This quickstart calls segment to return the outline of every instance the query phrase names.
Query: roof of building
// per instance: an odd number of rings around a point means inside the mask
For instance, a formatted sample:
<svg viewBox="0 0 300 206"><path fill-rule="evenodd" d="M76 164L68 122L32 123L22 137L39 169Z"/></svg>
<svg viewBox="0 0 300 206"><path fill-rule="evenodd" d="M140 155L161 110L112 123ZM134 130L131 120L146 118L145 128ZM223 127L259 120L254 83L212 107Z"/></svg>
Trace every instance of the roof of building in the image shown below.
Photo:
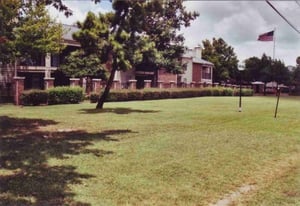
<svg viewBox="0 0 300 206"><path fill-rule="evenodd" d="M251 84L256 85L263 85L264 83L265 82L257 81L253 81L255 82L251 82Z"/></svg>
<svg viewBox="0 0 300 206"><path fill-rule="evenodd" d="M75 33L76 32L80 29L77 26L73 25L69 25L63 24L63 28L64 32L63 37L63 42L67 45L78 46L76 47L80 46L80 43L74 40L72 36L74 32Z"/></svg>
<svg viewBox="0 0 300 206"><path fill-rule="evenodd" d="M187 58L192 59L193 64L194 63L197 63L205 65L213 66L215 65L211 62L205 60L201 58L193 56L190 52L188 53L187 53L182 56L183 58Z"/></svg>
<svg viewBox="0 0 300 206"><path fill-rule="evenodd" d="M73 36L72 38L73 33L77 32L79 29L77 26L73 25L69 25L63 24L63 29L64 31L63 38L67 40L73 40Z"/></svg>
<svg viewBox="0 0 300 206"><path fill-rule="evenodd" d="M192 63L197 63L207 65L214 66L214 64L210 62L197 57L193 57L192 61L194 62Z"/></svg>

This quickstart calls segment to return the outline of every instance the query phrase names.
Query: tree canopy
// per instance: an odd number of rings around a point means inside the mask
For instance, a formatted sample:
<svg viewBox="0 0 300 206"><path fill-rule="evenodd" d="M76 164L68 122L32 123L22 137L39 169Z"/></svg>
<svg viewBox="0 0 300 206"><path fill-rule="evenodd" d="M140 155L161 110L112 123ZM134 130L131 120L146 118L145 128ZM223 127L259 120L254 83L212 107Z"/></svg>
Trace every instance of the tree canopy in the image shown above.
<svg viewBox="0 0 300 206"><path fill-rule="evenodd" d="M42 55L48 53L58 53L62 46L60 41L63 33L62 26L56 23L50 17L45 8L45 4L34 2L36 1L27 1L8 0L0 2L0 27L1 25L0 37L2 40L0 44L0 61L3 63L11 63L17 60L15 58L24 59L33 58L40 54Z"/></svg>
<svg viewBox="0 0 300 206"><path fill-rule="evenodd" d="M20 1L16 0L9 0L5 1L0 1L0 62L5 63L3 64L10 62L13 56L13 52L15 51L13 43L15 37L13 33L14 28L20 23L16 20L18 16L18 12L21 6Z"/></svg>
<svg viewBox="0 0 300 206"><path fill-rule="evenodd" d="M297 64L295 68L293 68L293 70L291 72L291 82L293 86L294 84L295 88L295 92L298 94L300 94L300 55L298 58L297 56L296 62Z"/></svg>
<svg viewBox="0 0 300 206"><path fill-rule="evenodd" d="M45 8L45 5L38 4L29 7L26 16L22 20L21 24L14 30L16 53L17 56L24 58L28 58L33 59L37 56L41 54L52 53L59 53L63 46L62 47L61 41L63 33L63 30L61 25L54 22L50 17Z"/></svg>
<svg viewBox="0 0 300 206"><path fill-rule="evenodd" d="M103 62L107 61L106 59L102 59L105 51L105 45L109 44L107 43L109 23L107 19L110 16L108 15L99 14L97 17L93 12L88 12L86 19L82 22L78 22L77 25L80 30L73 34L73 38L81 44L81 48L71 53L66 59L64 63L61 67L62 71L69 76L78 77L91 77L95 76L104 78L105 71L106 69Z"/></svg>
<svg viewBox="0 0 300 206"><path fill-rule="evenodd" d="M202 41L203 45L202 58L213 63L215 67L214 66L213 81L216 82L224 82L229 81L231 82L236 80L238 71L237 68L238 60L233 48L233 47L229 46L222 38L217 39L213 37L212 41L206 40Z"/></svg>
<svg viewBox="0 0 300 206"><path fill-rule="evenodd" d="M279 84L283 83L288 84L290 80L290 74L287 68L282 61L276 59L274 60L270 57L264 54L263 54L261 58L253 57L249 58L245 60L246 64L245 76L245 80L250 81L248 82L255 81L261 81L265 83L273 81L277 82Z"/></svg>

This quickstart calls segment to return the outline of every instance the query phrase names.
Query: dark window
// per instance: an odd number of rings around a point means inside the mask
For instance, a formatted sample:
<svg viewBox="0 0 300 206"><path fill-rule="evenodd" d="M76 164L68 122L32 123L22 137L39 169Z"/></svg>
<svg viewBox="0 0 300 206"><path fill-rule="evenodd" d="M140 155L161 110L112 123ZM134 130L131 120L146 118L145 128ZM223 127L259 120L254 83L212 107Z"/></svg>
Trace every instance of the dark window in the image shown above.
<svg viewBox="0 0 300 206"><path fill-rule="evenodd" d="M202 72L202 79L211 79L211 68L209 67L203 67Z"/></svg>
<svg viewBox="0 0 300 206"><path fill-rule="evenodd" d="M58 67L59 65L59 55L57 54L51 54L51 67Z"/></svg>

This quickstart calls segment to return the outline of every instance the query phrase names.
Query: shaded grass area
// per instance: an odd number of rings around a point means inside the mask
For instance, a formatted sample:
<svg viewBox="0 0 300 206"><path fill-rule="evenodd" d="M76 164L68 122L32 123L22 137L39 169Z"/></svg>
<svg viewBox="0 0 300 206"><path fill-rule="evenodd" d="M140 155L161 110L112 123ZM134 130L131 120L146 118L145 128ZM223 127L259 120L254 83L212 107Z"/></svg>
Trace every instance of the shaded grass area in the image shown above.
<svg viewBox="0 0 300 206"><path fill-rule="evenodd" d="M278 164L292 155L298 157L300 141L300 98L281 98L277 120L273 116L276 98L268 97L253 97L243 98L243 113L237 112L238 99L231 97L208 97L201 98L135 102L107 103L104 111L95 110L93 105L86 103L75 105L62 105L42 107L17 107L6 105L0 107L0 135L0 205L205 205L215 202L229 192L234 190L244 184L265 185L260 191L237 202L242 205L256 205L266 198L266 204L280 205L284 202L296 202L300 199L295 180L299 180L299 162L284 166L283 172L271 182L265 183L260 171L265 173L277 171ZM279 185L284 185L285 189L277 190Z"/></svg>
<svg viewBox="0 0 300 206"><path fill-rule="evenodd" d="M20 118L13 118L6 116L1 116L0 121L1 125L0 129L1 133L0 146L0 205L91 205L83 202L73 200L74 193L68 188L68 184L80 184L83 179L89 179L96 176L85 173L80 173L76 171L77 166L69 165L49 165L47 161L51 158L64 160L69 158L68 155L73 155L85 154L98 157L112 154L114 152L97 149L88 149L88 146L94 141L119 141L110 137L110 135L119 134L130 132L129 130L118 130L104 131L100 133L90 133L83 131L49 131L45 132L37 130L40 127L58 123L52 120Z"/></svg>

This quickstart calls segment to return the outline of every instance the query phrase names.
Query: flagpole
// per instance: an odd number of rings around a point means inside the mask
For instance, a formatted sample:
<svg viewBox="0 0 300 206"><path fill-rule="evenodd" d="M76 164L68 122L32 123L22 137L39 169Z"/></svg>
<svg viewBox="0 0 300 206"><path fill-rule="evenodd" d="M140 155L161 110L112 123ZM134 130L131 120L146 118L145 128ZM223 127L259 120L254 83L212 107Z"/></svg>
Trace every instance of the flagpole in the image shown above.
<svg viewBox="0 0 300 206"><path fill-rule="evenodd" d="M276 30L276 26L274 29L274 33L273 37L274 35L273 42L273 60L275 60L275 48L276 36L275 32Z"/></svg>
<svg viewBox="0 0 300 206"><path fill-rule="evenodd" d="M277 100L275 110L274 118L278 117L277 116L278 107L280 95L280 88L278 87L278 83L277 85L276 92ZM273 63L275 60L275 47L276 37L275 30L276 32L276 27L274 28L273 43Z"/></svg>

